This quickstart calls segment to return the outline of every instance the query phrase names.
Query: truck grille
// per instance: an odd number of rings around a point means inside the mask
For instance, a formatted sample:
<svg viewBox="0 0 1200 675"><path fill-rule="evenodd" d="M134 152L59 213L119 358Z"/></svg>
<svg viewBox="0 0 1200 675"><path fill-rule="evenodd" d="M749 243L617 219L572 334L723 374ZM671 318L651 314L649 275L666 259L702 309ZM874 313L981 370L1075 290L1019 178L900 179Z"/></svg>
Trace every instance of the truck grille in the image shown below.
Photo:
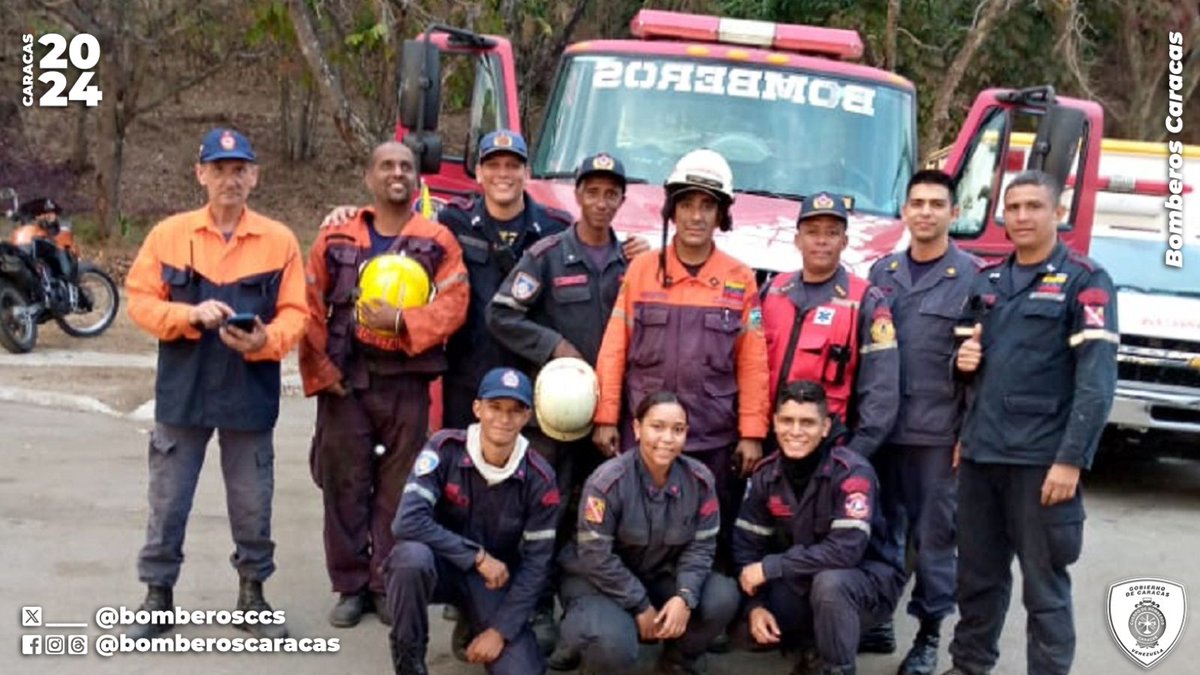
<svg viewBox="0 0 1200 675"><path fill-rule="evenodd" d="M1146 382L1158 384L1180 386L1200 389L1200 342L1162 338L1151 338L1122 334L1118 355L1118 380Z"/></svg>

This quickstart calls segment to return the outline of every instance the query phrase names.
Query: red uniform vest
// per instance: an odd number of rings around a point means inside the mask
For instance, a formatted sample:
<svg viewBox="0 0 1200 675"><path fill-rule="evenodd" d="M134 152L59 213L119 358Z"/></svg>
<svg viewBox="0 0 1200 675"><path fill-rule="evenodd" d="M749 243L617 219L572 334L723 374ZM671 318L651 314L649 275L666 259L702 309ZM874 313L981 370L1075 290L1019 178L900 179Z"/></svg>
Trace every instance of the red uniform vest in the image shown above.
<svg viewBox="0 0 1200 675"><path fill-rule="evenodd" d="M849 289L845 297L833 297L811 308L800 317L797 308L788 294L793 284L801 282L798 273L778 276L773 280L762 304L763 326L767 345L770 374L771 400L775 402L782 369L795 323L802 321L791 364L784 383L804 379L820 382L825 387L830 412L839 414L844 420L853 391L854 377L859 360L859 325L860 305L869 287L869 282L849 274Z"/></svg>

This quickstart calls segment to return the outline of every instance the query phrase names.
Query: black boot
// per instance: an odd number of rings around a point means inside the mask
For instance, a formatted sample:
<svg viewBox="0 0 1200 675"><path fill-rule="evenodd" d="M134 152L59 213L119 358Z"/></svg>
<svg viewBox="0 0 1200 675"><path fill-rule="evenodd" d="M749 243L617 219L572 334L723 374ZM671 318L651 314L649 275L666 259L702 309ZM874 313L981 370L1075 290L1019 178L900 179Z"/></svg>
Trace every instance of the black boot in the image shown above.
<svg viewBox="0 0 1200 675"><path fill-rule="evenodd" d="M425 655L426 649L424 645L420 645L405 643L398 643L393 640L389 640L394 671L395 675L429 675L425 662Z"/></svg>
<svg viewBox="0 0 1200 675"><path fill-rule="evenodd" d="M173 597L173 590L170 586L148 585L147 595L142 603L137 610L174 612ZM125 633L130 639L153 638L159 636L173 628L173 619L160 623L141 623L133 624Z"/></svg>
<svg viewBox="0 0 1200 675"><path fill-rule="evenodd" d="M920 629L898 671L897 675L933 675L937 666L940 631L940 621L923 621Z"/></svg>
<svg viewBox="0 0 1200 675"><path fill-rule="evenodd" d="M893 621L889 619L862 633L858 647L858 653L871 653L890 654L896 651L896 645Z"/></svg>
<svg viewBox="0 0 1200 675"><path fill-rule="evenodd" d="M332 626L340 628L352 627L358 624L366 609L366 599L363 593L342 593L339 599L329 615L329 621Z"/></svg>
<svg viewBox="0 0 1200 675"><path fill-rule="evenodd" d="M265 612L269 614L274 610L265 600L262 591L262 582L245 578L241 578L239 585L239 591L236 609L244 611ZM265 617L260 614L257 623L243 622L234 626L239 629L246 631L259 638L287 638L288 632L285 623L263 623L264 617L270 621L271 617Z"/></svg>
<svg viewBox="0 0 1200 675"><path fill-rule="evenodd" d="M547 658L547 665L550 670L559 671L569 671L579 669L581 661L581 655L577 649L568 646L560 642L552 653Z"/></svg>
<svg viewBox="0 0 1200 675"><path fill-rule="evenodd" d="M371 605L379 620L383 625L391 626L393 622L393 618L390 607L387 602L387 596L382 593L371 593L370 599Z"/></svg>
<svg viewBox="0 0 1200 675"><path fill-rule="evenodd" d="M822 669L822 662L819 654L815 647L806 647L801 650L795 663L789 675L821 675Z"/></svg>
<svg viewBox="0 0 1200 675"><path fill-rule="evenodd" d="M707 672L704 656L688 658L680 652L675 642L669 642L663 645L655 670L656 675L702 675Z"/></svg>

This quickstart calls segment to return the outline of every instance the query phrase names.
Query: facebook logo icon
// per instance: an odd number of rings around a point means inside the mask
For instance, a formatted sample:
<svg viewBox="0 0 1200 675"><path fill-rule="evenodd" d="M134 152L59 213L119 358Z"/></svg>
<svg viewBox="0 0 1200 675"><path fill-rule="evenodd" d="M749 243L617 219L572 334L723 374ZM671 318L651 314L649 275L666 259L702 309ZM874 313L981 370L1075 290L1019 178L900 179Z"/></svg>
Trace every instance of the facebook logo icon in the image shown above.
<svg viewBox="0 0 1200 675"><path fill-rule="evenodd" d="M43 651L41 635L22 635L22 654L27 655L41 655Z"/></svg>

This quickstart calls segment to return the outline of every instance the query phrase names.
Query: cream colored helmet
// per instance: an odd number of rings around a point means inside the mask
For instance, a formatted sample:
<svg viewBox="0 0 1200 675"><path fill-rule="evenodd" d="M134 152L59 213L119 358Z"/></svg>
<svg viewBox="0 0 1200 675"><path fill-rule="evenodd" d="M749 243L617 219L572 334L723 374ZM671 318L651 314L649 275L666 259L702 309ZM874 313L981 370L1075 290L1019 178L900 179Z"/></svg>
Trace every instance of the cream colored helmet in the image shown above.
<svg viewBox="0 0 1200 675"><path fill-rule="evenodd" d="M592 367L580 358L565 357L552 360L540 371L535 383L534 404L539 428L549 437L561 441L573 441L588 435L592 429L592 420L599 398L597 377Z"/></svg>
<svg viewBox="0 0 1200 675"><path fill-rule="evenodd" d="M703 189L724 202L731 203L734 199L733 173L728 163L722 155L706 147L691 151L680 158L665 183L665 188L669 193L691 189Z"/></svg>

